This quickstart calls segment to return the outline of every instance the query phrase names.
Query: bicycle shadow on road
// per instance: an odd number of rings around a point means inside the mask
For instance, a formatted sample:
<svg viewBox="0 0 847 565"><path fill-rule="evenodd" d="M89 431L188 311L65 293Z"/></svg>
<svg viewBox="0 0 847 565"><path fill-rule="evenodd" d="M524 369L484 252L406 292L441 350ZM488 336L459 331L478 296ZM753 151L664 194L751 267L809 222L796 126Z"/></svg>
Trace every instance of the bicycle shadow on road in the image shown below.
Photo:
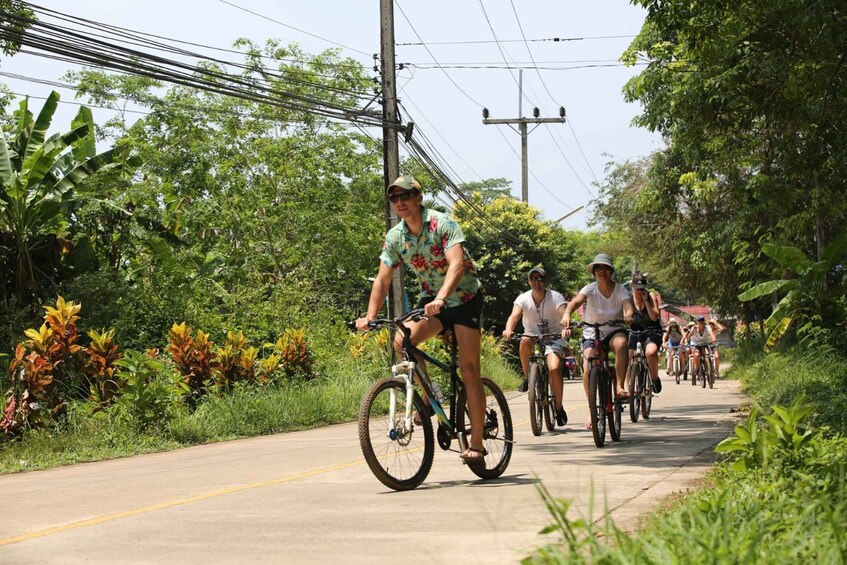
<svg viewBox="0 0 847 565"><path fill-rule="evenodd" d="M509 486L531 485L541 482L539 478L525 477L522 475L504 475L498 478L485 480L479 479L453 480L426 482L414 490L423 491L441 489L455 487L474 487L495 488ZM395 491L385 491L385 494L390 494Z"/></svg>

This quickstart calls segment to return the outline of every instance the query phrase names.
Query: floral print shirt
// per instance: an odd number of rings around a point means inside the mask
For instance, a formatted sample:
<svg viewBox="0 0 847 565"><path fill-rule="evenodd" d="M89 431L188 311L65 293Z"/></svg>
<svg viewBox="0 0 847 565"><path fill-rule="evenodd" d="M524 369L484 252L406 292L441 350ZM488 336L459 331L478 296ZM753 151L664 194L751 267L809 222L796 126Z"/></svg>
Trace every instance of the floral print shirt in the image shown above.
<svg viewBox="0 0 847 565"><path fill-rule="evenodd" d="M410 232L404 219L388 231L380 258L383 263L392 268L399 268L403 263L415 273L420 280L422 290L420 298L434 297L445 281L449 264L444 253L452 247L465 241L464 235L459 225L447 215L424 207L422 211L423 226L420 235L417 236ZM446 307L454 307L471 300L479 290L480 284L474 263L464 249L465 273L453 293L447 298Z"/></svg>

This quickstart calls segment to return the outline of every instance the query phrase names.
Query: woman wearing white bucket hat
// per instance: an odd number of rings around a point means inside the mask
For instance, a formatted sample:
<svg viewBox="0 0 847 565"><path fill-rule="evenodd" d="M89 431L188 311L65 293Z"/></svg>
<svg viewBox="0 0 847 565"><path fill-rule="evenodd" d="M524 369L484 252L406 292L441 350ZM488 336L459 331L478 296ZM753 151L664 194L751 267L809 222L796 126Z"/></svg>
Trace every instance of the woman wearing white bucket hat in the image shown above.
<svg viewBox="0 0 847 565"><path fill-rule="evenodd" d="M567 306L561 322L565 339L569 338L571 332L570 323L571 314L586 302L584 321L591 323L602 323L623 318L628 324L633 317L634 308L628 291L613 280L614 266L610 257L606 254L600 252L587 267L588 272L594 275L595 281L583 287ZM625 381L628 358L627 346L628 340L626 329L622 327L604 325L600 327L605 349L614 352L616 357L615 361L618 395L627 397ZM584 328L582 350L592 346L594 335L594 328ZM589 396L588 381L589 367L584 356L583 383L586 397ZM589 420L585 426L590 427Z"/></svg>

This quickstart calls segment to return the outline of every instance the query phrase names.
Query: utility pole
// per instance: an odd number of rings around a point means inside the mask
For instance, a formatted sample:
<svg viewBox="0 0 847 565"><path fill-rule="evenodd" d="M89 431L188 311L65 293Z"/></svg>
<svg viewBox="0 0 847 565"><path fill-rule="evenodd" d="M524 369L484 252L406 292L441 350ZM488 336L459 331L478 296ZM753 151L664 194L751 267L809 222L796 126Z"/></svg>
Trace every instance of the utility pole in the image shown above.
<svg viewBox="0 0 847 565"><path fill-rule="evenodd" d="M564 107L559 107L559 118L540 118L540 112L537 107L533 109L533 118L527 118L523 117L522 108L522 69L519 72L519 106L518 113L519 117L514 119L489 119L489 112L487 108L483 108L483 124L488 125L508 125L511 127L513 123L518 125L518 131L521 136L522 160L522 202L528 202L528 146L527 139L530 132L537 128L537 126L543 123L563 123L566 121ZM528 131L528 124L536 124L536 127Z"/></svg>
<svg viewBox="0 0 847 565"><path fill-rule="evenodd" d="M393 0L380 0L381 34L381 62L383 122L384 172L384 188L386 224L388 230L399 222L394 212L387 195L387 188L399 175L399 146L397 129L385 125L398 123L395 68L395 48ZM389 293L389 312L396 316L404 314L403 285L401 269L396 269L393 275L391 289Z"/></svg>

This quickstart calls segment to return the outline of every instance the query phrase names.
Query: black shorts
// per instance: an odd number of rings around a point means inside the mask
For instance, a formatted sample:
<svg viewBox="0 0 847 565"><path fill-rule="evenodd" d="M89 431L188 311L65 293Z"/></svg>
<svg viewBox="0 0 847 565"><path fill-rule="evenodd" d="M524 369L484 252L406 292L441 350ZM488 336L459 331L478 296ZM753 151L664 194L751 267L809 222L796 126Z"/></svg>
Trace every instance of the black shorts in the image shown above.
<svg viewBox="0 0 847 565"><path fill-rule="evenodd" d="M655 333L650 333L638 335L633 334L629 334L628 349L633 350L637 349L637 344L640 340L642 347L646 349L646 345L651 342L655 344L660 348L662 344L662 335L658 331Z"/></svg>
<svg viewBox="0 0 847 565"><path fill-rule="evenodd" d="M481 291L478 291L471 300L458 306L442 308L441 312L435 316L441 323L443 327L443 331L451 330L455 324L479 330L481 326L483 305L484 299ZM426 297L421 299L418 307L422 308L427 304L433 301L435 297Z"/></svg>
<svg viewBox="0 0 847 565"><path fill-rule="evenodd" d="M611 340L614 336L622 333L626 335L628 331L624 328L617 327L619 328L615 328L605 336L602 340L603 349L608 353L610 349L609 345ZM581 350L584 351L593 348L595 340L593 339L583 339L581 343Z"/></svg>

